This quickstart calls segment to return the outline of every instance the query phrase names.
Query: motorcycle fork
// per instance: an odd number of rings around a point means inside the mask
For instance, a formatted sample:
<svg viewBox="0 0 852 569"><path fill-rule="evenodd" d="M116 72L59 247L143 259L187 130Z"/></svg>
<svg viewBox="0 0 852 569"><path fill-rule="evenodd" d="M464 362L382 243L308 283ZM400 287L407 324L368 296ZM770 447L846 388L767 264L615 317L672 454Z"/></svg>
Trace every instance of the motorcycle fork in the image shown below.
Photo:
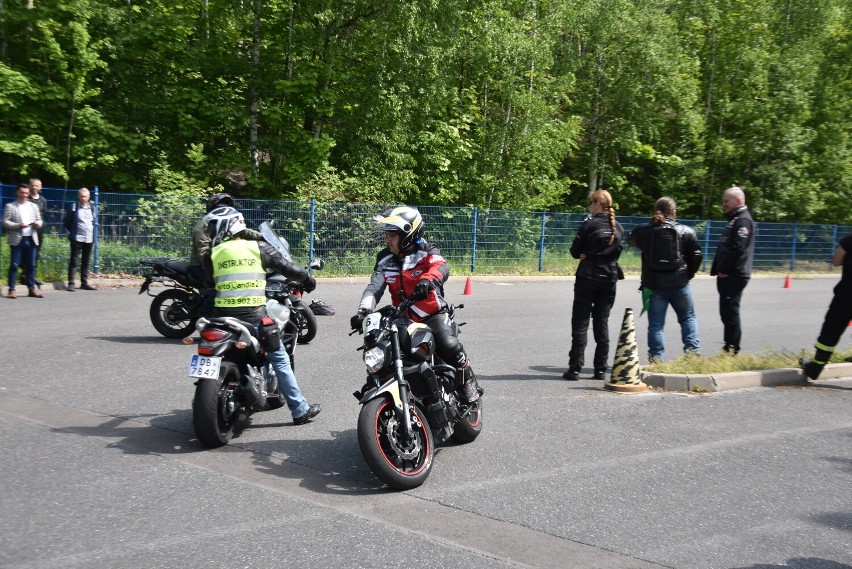
<svg viewBox="0 0 852 569"><path fill-rule="evenodd" d="M409 396L410 392L408 383L404 378L401 350L398 337L398 329L395 324L391 330L391 339L392 353L394 360L394 370L398 383L402 409L402 418L403 434L408 440L412 435L412 426L410 414L410 409Z"/></svg>

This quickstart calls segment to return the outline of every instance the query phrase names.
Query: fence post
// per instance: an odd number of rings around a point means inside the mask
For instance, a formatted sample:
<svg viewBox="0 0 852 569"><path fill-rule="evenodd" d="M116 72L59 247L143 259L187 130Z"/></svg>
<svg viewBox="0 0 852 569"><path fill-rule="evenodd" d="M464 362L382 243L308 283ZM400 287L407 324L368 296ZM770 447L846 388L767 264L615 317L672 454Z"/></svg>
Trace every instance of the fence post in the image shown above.
<svg viewBox="0 0 852 569"><path fill-rule="evenodd" d="M834 223L832 233L832 245L829 251L829 258L830 256L829 264L829 268L833 267L833 252L837 246L838 240L838 225Z"/></svg>
<svg viewBox="0 0 852 569"><path fill-rule="evenodd" d="M471 259L470 272L474 274L475 270L477 237L478 215L478 206L474 206L473 211L472 243L471 246Z"/></svg>
<svg viewBox="0 0 852 569"><path fill-rule="evenodd" d="M309 231L309 240L308 263L312 263L314 255L315 233L315 218L316 202L313 196L310 200L310 208Z"/></svg>
<svg viewBox="0 0 852 569"><path fill-rule="evenodd" d="M541 224L539 246L539 272L543 272L543 262L544 256L545 238L546 212L542 212L541 217Z"/></svg>
<svg viewBox="0 0 852 569"><path fill-rule="evenodd" d="M709 256L710 238L710 231L712 220L706 220L705 239L704 248L704 252L702 264L702 272L706 272L707 260Z"/></svg>
<svg viewBox="0 0 852 569"><path fill-rule="evenodd" d="M797 246L798 223L793 223L793 233L791 247L790 272L795 272L795 261Z"/></svg>
<svg viewBox="0 0 852 569"><path fill-rule="evenodd" d="M98 242L99 238L99 223L98 216L96 214L93 221L93 239L94 243L93 260L93 273L98 276L99 273L99 246ZM99 187L96 185L93 190L94 198L94 207L96 212L100 213L99 208Z"/></svg>

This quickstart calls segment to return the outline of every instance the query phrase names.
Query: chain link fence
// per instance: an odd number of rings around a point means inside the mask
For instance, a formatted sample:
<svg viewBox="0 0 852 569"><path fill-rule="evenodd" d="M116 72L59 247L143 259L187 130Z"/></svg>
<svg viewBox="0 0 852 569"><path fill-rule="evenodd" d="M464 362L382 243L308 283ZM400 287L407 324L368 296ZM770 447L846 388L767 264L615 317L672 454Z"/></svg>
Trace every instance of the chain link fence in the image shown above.
<svg viewBox="0 0 852 569"><path fill-rule="evenodd" d="M455 274L573 274L578 262L570 257L570 245L586 214L492 210L470 207L418 206L426 222L426 238L438 244ZM373 216L396 204L364 204L238 199L236 205L244 214L248 227L256 228L263 220L275 219L275 230L289 241L294 259L306 262L317 256L326 260L325 276L366 275L372 270L376 253L384 241L372 222ZM201 200L164 206L157 195L111 193L89 188L99 211L93 266L96 274L137 275L146 271L139 263L139 257L160 256L189 259L191 229L204 215L204 204ZM832 270L831 258L839 239L852 231L852 226L824 224L756 222L755 270L784 272ZM70 249L62 221L65 208L76 199L76 189L43 188L42 195L48 200L44 241L38 272L64 280ZM705 255L704 270L708 270L726 220L678 220L696 230ZM640 252L627 246L620 260L626 272L640 271ZM618 216L626 235L637 225L648 221L648 217ZM16 185L1 184L3 205L15 199ZM0 266L6 271L10 257L6 238L0 248Z"/></svg>

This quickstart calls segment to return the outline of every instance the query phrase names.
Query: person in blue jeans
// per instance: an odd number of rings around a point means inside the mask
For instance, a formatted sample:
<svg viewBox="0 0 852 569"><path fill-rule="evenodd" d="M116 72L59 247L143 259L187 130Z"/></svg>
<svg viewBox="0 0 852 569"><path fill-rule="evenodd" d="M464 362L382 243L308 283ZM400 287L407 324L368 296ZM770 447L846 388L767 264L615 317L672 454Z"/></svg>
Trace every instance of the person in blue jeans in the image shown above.
<svg viewBox="0 0 852 569"><path fill-rule="evenodd" d="M690 283L701 264L703 256L694 230L690 227L676 223L676 202L670 197L661 197L655 204L655 211L650 223L639 225L631 233L627 243L640 249L642 253L642 266L641 287L646 294L650 291L648 309L648 354L650 362L661 361L665 355L664 328L667 309L670 304L677 315L680 326L684 352L700 353L699 333Z"/></svg>

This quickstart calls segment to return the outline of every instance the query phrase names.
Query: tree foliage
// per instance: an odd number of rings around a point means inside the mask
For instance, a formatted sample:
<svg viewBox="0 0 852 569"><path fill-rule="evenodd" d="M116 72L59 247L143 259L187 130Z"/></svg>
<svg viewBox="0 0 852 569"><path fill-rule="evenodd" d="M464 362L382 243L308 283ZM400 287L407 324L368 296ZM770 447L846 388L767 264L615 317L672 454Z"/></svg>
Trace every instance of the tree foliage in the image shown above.
<svg viewBox="0 0 852 569"><path fill-rule="evenodd" d="M409 0L170 0L17 0L0 3L0 171L11 177L41 176L50 185L95 185L115 191L156 191L180 175L194 188L219 184L239 195L267 198L308 198L369 202L463 205L522 210L582 211L588 190L610 188L621 213L646 214L656 197L671 195L678 200L681 215L720 216L719 197L726 186L742 185L758 220L851 222L852 162L850 155L850 6L840 0L577 0Z"/></svg>

